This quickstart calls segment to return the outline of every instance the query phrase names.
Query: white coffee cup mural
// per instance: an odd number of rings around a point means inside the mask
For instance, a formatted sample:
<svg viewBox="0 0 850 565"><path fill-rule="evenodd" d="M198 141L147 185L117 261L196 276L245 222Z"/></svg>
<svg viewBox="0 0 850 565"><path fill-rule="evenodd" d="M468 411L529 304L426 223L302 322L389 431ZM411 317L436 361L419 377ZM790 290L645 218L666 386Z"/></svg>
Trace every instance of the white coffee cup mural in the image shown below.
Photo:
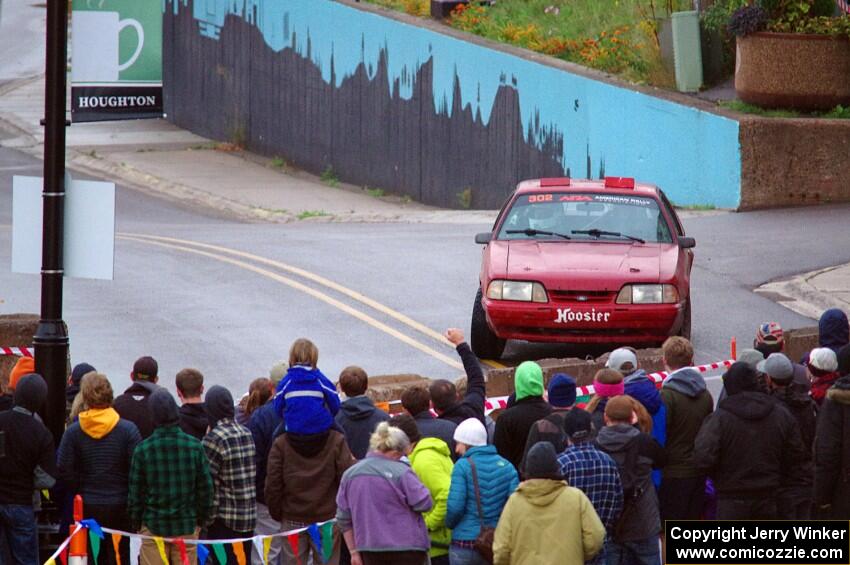
<svg viewBox="0 0 850 565"><path fill-rule="evenodd" d="M105 11L74 11L72 19L72 73L74 82L118 82L120 72L129 68L135 63L142 51L145 39L142 25L135 19L120 19L119 12ZM124 33L125 41L129 38L138 42L131 57L122 63L119 59L121 31L131 26L135 31L135 39L131 33Z"/></svg>

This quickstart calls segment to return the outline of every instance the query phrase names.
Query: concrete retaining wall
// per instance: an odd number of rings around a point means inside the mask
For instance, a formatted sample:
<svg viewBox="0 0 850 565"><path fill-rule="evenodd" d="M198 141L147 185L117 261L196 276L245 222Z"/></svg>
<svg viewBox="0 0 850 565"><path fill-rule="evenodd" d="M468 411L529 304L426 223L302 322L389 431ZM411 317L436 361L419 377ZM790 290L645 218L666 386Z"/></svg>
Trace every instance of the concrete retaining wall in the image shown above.
<svg viewBox="0 0 850 565"><path fill-rule="evenodd" d="M280 155L317 174L330 168L341 180L409 195L427 204L497 208L519 179L545 176L599 177L605 174L631 176L660 185L677 205L708 204L725 208L738 207L741 169L738 122L691 98L626 85L587 69L457 32L439 24L345 1L315 0L166 0L164 24L164 99L167 117L181 127L216 139L232 141L267 155Z"/></svg>
<svg viewBox="0 0 850 565"><path fill-rule="evenodd" d="M740 209L746 209L805 205L850 201L850 124L850 120L741 118L740 126L741 160L742 164Z"/></svg>
<svg viewBox="0 0 850 565"><path fill-rule="evenodd" d="M14 314L10 315L0 315L0 346L7 347L31 347L33 336L36 332L39 316L34 314ZM0 381L5 382L11 370L19 358L15 356L0 356Z"/></svg>

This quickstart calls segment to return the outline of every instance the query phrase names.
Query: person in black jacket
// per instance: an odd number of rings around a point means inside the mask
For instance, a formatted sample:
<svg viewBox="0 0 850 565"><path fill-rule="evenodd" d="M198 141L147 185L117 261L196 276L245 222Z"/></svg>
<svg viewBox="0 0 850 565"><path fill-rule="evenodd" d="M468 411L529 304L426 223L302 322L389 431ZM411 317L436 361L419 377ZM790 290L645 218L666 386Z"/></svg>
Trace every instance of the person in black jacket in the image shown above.
<svg viewBox="0 0 850 565"><path fill-rule="evenodd" d="M0 535L13 563L28 564L40 563L37 526L33 504L33 493L36 487L34 479L37 467L41 469L42 483L39 487L48 488L55 482L56 472L54 465L55 453L52 435L35 414L43 405L47 396L47 385L39 374L31 373L21 378L16 385L14 396L14 407L0 414Z"/></svg>
<svg viewBox="0 0 850 565"><path fill-rule="evenodd" d="M361 367L353 366L344 368L339 377L338 383L342 393L346 395L347 399L341 403L340 410L335 417L336 424L344 431L347 444L352 454L359 460L365 457L369 447L369 440L377 425L381 422L389 420L389 414L377 408L370 398L365 395L368 388L368 375Z"/></svg>
<svg viewBox="0 0 850 565"><path fill-rule="evenodd" d="M80 391L82 377L91 372L96 372L96 368L87 363L83 362L74 366L68 380L65 391L66 397L66 421L70 424L70 415L75 398Z"/></svg>
<svg viewBox="0 0 850 565"><path fill-rule="evenodd" d="M275 437L276 430L282 427L283 420L275 409L273 402L269 401L252 413L247 427L251 431L254 441L256 453L256 472L255 486L257 501L257 522L254 535L267 535L281 532L281 524L271 517L265 498L265 484L267 473L269 456ZM285 541L280 538L273 538L268 557L270 563L279 563L282 546ZM261 563L263 558L259 551L255 548L252 562Z"/></svg>
<svg viewBox="0 0 850 565"><path fill-rule="evenodd" d="M728 396L719 405L717 411L707 418L695 440L693 464L698 468L706 472L713 480L718 499L717 518L722 520L777 519L777 491L781 488L794 486L797 479L796 472L805 462L805 453L796 420L782 404L760 390L758 372L741 362L735 362L722 377Z"/></svg>
<svg viewBox="0 0 850 565"><path fill-rule="evenodd" d="M159 388L156 383L158 382L158 365L155 359L149 356L145 356L138 359L134 364L133 370L130 376L133 384L114 400L113 406L121 418L131 421L137 426L143 440L150 436L155 429L148 405L148 397Z"/></svg>
<svg viewBox="0 0 850 565"><path fill-rule="evenodd" d="M201 372L196 369L187 368L178 372L175 378L175 383L178 397L181 403L179 414L180 419L179 424L181 430L190 435L200 440L205 436L209 427L209 423L206 408L203 400L204 388L204 378Z"/></svg>
<svg viewBox="0 0 850 565"><path fill-rule="evenodd" d="M431 398L428 388L421 386L413 386L404 390L401 396L401 402L405 411L413 417L422 437L433 437L443 440L448 445L453 458L455 457L455 443L453 437L457 424L451 420L437 418L430 412Z"/></svg>
<svg viewBox="0 0 850 565"><path fill-rule="evenodd" d="M129 471L133 453L141 440L138 430L131 422L121 419L112 407L113 391L107 376L94 372L89 372L81 379L80 392L87 409L79 414L79 418L66 429L57 452L57 465L60 476L69 486L73 494L83 495L86 517L95 519L101 526L127 531L130 527L127 503ZM111 565L117 563L112 542L103 545L98 565ZM122 537L119 547L121 563L130 563L129 538Z"/></svg>
<svg viewBox="0 0 850 565"><path fill-rule="evenodd" d="M552 409L551 414L539 420L532 425L529 431L520 468L520 474L524 475L525 464L528 452L536 443L544 441L551 443L559 455L569 446L569 440L564 427L565 418L574 407L576 399L576 382L572 376L562 373L556 373L551 379L547 388L547 400Z"/></svg>
<svg viewBox="0 0 850 565"><path fill-rule="evenodd" d="M534 361L525 361L516 368L514 378L516 394L516 400L513 405L505 410L497 420L494 438L494 444L499 454L513 464L515 468L519 469L525 451L525 447L529 432L534 423L551 414L552 408L543 398L544 385L542 368Z"/></svg>
<svg viewBox="0 0 850 565"><path fill-rule="evenodd" d="M840 377L826 393L826 397L818 415L814 455L815 474L814 499L819 518L841 520L850 520L850 344L839 351L838 357Z"/></svg>
<svg viewBox="0 0 850 565"><path fill-rule="evenodd" d="M803 444L805 460L801 465L792 470L795 476L794 484L783 487L777 492L778 513L781 518L791 520L804 520L811 519L811 509L813 476L812 451L816 428L816 406L805 387L798 386L794 379L795 373L793 364L788 357L781 353L774 353L758 365L757 370L766 376L771 396L784 405L796 420Z"/></svg>
<svg viewBox="0 0 850 565"><path fill-rule="evenodd" d="M447 380L436 380L430 385L429 390L433 407L439 418L451 421L457 425L469 418L476 418L486 425L484 407L486 393L485 380L479 361L465 340L463 332L456 328L449 328L444 336L454 345L462 361L467 377L467 389L462 402L458 397L457 389L453 383Z"/></svg>
<svg viewBox="0 0 850 565"><path fill-rule="evenodd" d="M653 468L662 468L666 462L665 451L656 440L636 427L639 402L630 396L621 395L610 398L606 404L603 417L605 425L597 434L596 442L600 449L608 454L617 464L623 491L623 510L606 541L605 547L606 561L610 563L660 564L659 536L661 529L659 502L651 476Z"/></svg>

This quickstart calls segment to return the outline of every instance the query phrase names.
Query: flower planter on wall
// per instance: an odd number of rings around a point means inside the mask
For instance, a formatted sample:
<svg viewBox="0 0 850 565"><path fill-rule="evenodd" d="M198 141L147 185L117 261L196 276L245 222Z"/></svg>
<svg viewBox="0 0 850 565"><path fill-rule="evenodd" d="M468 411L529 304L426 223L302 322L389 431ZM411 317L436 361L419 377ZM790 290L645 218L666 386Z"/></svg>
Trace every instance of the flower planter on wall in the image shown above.
<svg viewBox="0 0 850 565"><path fill-rule="evenodd" d="M742 101L766 108L790 108L807 111L828 110L838 105L850 105L850 40L843 38L838 39L820 35L760 32L737 38L735 80L735 88L738 96Z"/></svg>

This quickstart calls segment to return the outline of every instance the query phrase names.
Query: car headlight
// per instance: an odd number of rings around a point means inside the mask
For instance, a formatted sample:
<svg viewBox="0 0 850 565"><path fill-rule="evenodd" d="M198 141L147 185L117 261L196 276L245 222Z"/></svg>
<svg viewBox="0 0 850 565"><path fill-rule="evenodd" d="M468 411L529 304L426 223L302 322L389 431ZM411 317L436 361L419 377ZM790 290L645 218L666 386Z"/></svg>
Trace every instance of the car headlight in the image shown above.
<svg viewBox="0 0 850 565"><path fill-rule="evenodd" d="M679 302L679 295L675 286L668 284L637 284L633 285L625 285L620 291L616 300L616 304L671 304Z"/></svg>
<svg viewBox="0 0 850 565"><path fill-rule="evenodd" d="M537 282L502 280L492 280L488 287L487 294L488 299L499 300L522 301L531 302L548 302L548 298L545 290L542 284Z"/></svg>

